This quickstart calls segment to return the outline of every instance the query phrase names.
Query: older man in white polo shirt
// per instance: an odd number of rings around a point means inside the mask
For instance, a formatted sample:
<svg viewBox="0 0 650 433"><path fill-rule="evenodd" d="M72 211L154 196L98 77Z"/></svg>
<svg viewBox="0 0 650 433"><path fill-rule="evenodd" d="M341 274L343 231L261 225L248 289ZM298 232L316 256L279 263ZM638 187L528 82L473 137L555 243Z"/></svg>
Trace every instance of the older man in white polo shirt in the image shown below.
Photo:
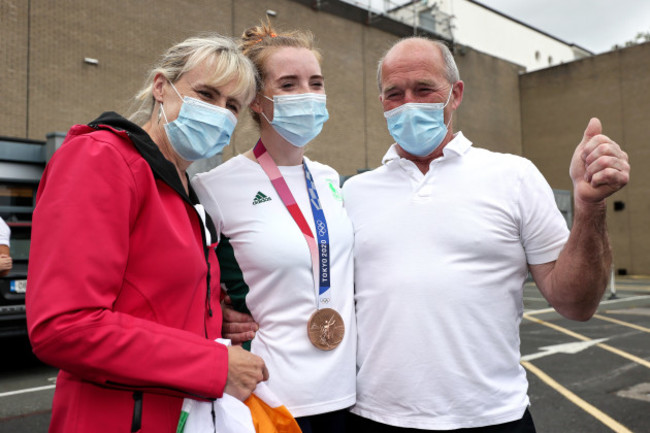
<svg viewBox="0 0 650 433"><path fill-rule="evenodd" d="M357 402L352 411L350 431L395 432L447 431L516 433L536 431L529 413L525 372L519 363L519 326L523 310L523 285L529 270L548 302L565 317L585 321L594 314L606 286L611 257L605 226L605 198L625 185L630 177L626 153L601 133L600 121L592 118L571 162L570 172L574 185L575 217L570 235L555 204L551 188L531 162L516 155L500 154L476 147L461 133L452 131L452 117L462 100L464 88L451 53L444 44L421 38L407 38L394 45L380 63L378 74L380 97L390 133L396 141L384 156L383 166L350 179L343 187L345 205L355 229L355 284L358 337L357 374Z"/></svg>

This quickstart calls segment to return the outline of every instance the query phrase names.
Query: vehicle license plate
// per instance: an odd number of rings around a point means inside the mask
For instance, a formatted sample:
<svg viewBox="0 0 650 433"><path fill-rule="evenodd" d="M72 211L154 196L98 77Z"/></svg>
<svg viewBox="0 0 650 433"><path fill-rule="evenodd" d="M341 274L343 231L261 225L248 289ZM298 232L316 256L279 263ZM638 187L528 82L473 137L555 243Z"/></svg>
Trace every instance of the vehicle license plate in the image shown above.
<svg viewBox="0 0 650 433"><path fill-rule="evenodd" d="M27 281L28 280L25 279L21 280L11 280L10 283L10 292L15 293L26 293L26 287Z"/></svg>

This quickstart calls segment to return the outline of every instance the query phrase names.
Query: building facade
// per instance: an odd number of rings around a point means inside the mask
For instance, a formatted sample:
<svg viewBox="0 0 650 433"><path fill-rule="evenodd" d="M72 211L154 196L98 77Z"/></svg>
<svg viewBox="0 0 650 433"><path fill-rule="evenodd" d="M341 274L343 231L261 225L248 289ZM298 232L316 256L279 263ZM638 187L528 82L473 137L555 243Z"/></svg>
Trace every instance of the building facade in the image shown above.
<svg viewBox="0 0 650 433"><path fill-rule="evenodd" d="M43 141L49 132L66 132L72 124L89 122L106 110L127 114L149 68L167 47L197 33L212 31L235 37L268 16L277 29L305 28L312 31L322 52L330 118L321 135L308 146L307 156L335 167L342 176L377 167L391 142L377 94L376 69L378 58L399 38L413 34L413 26L344 1L282 0L195 0L188 2L157 0L90 2L82 0L0 0L0 76L0 95L0 136ZM464 101L454 117L454 126L481 147L527 156L537 164L553 188L571 190L568 169L570 157L591 115L602 118L606 132L630 153L633 165L640 167L650 156L643 146L640 129L650 112L646 69L650 60L650 43L526 74L523 65L487 54L484 50L417 29L418 33L445 39L452 44L465 88ZM645 229L650 200L643 174L633 171L631 184L610 201L624 201L624 209L608 216L617 269L633 274L650 274L650 243ZM221 156L207 163L197 163L191 170L202 171L255 145L257 130L249 115L242 115L231 144Z"/></svg>
<svg viewBox="0 0 650 433"><path fill-rule="evenodd" d="M386 15L407 25L413 27L414 31L427 31L455 44L465 45L482 52L517 64L530 71L566 63L593 55L589 50L558 38L473 0L344 0L347 2L369 10L372 15Z"/></svg>

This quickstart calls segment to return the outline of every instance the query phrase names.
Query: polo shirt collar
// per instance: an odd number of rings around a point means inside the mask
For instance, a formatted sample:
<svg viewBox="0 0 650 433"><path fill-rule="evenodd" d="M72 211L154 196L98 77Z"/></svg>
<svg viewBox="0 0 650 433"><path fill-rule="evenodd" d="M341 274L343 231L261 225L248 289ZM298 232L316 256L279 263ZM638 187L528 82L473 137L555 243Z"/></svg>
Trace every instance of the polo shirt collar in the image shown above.
<svg viewBox="0 0 650 433"><path fill-rule="evenodd" d="M455 156L461 156L467 152L472 145L471 141L464 137L463 133L459 131L455 134L453 139L443 148L443 157L449 158ZM402 159L397 152L396 148L397 144L395 142L388 150L382 160L382 164L386 165L392 161L394 161Z"/></svg>

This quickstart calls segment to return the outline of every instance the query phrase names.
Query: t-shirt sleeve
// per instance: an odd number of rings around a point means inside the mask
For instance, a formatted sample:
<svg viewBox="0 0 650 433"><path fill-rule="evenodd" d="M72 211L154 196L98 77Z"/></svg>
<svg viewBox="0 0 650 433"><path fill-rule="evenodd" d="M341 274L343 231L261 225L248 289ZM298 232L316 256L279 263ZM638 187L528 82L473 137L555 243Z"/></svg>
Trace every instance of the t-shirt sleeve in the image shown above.
<svg viewBox="0 0 650 433"><path fill-rule="evenodd" d="M521 217L521 237L528 264L534 265L552 262L557 259L569 236L567 224L556 204L552 189L541 173L530 161L526 161L521 179L518 203Z"/></svg>

